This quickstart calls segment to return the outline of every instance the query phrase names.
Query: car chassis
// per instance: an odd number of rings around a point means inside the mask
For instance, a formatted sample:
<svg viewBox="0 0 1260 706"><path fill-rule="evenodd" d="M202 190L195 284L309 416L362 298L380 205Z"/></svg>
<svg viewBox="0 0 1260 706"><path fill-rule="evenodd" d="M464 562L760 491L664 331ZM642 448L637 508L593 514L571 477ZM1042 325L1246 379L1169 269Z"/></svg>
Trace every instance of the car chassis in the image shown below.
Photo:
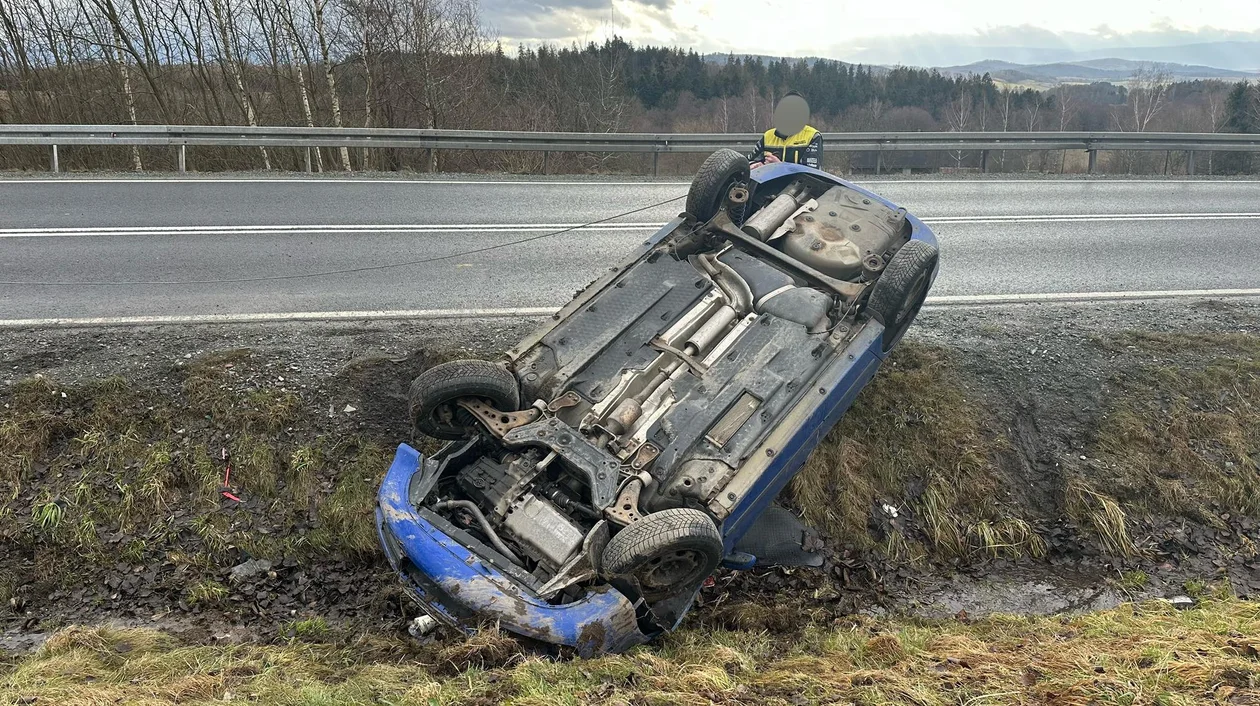
<svg viewBox="0 0 1260 706"><path fill-rule="evenodd" d="M745 157L726 149L709 157L691 185L686 209L498 361L453 361L423 372L412 385L411 412L418 432L450 441L429 458L403 443L379 490L376 525L387 558L432 620L468 631L491 622L522 636L575 648L581 655L620 651L675 628L716 566L816 565L822 560L803 546L803 525L773 501L866 384L916 316L938 271L937 239L921 221L879 196L827 173L794 164L773 164L750 172Z"/></svg>

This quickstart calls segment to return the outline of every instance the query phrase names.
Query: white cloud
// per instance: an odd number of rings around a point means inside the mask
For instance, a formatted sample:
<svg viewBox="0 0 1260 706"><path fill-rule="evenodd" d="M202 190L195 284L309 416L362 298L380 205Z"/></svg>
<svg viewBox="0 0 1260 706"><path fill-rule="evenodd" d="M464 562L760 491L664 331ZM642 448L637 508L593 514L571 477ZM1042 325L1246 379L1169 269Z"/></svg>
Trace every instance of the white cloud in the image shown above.
<svg viewBox="0 0 1260 706"><path fill-rule="evenodd" d="M1225 40L1260 40L1260 1L1210 0L1194 3L1181 0L1055 0L1051 2L1012 2L1008 0L895 0L888 2L837 0L482 0L485 19L499 30L507 44L567 43L603 40L614 32L637 44L674 45L704 51L796 56L818 55L847 60L886 63L954 64L977 60L995 48L1025 50L1048 49L1086 53L1111 47L1161 46ZM1260 56L1251 63L1260 68Z"/></svg>

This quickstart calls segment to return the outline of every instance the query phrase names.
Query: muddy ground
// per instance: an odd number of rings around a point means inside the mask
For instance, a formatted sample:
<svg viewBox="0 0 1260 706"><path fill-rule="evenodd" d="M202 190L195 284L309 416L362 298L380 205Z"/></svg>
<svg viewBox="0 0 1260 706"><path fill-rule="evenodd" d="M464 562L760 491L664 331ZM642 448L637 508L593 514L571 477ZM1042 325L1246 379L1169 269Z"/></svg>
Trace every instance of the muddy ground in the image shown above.
<svg viewBox="0 0 1260 706"><path fill-rule="evenodd" d="M0 620L3 649L23 651L60 626L111 621L176 631L193 640L265 640L292 633L313 616L350 629L401 631L414 612L373 547L366 503L394 445L411 439L404 398L409 380L434 360L495 354L529 332L536 320L274 324L0 331L0 399L10 411L38 396L39 414L57 429L0 499ZM1260 596L1259 519L1209 494L1184 513L1145 505L1139 489L1118 474L1106 432L1119 389L1130 393L1124 413L1170 414L1175 400L1139 383L1159 370L1182 371L1255 360L1260 331L1260 303L1247 300L928 308L907 337L908 354L897 361L917 381L956 387L974 428L961 453L984 457L993 496L957 499L962 544L947 552L920 509L924 482L913 467L893 486L877 484L862 540L822 531L828 564L822 569L720 575L691 622L775 627L794 612L772 616L737 608L752 602L794 605L799 611L914 613L935 616L1001 611L1047 613L1105 607L1130 598L1194 593L1211 584L1227 584L1239 596ZM1223 449L1196 435L1190 450L1245 489L1255 482L1260 446L1247 432ZM916 434L938 422L911 403L899 410L894 390L884 389L845 433L889 420ZM153 513L131 497L106 469L139 484L155 443L174 456L171 487L157 490ZM91 429L115 404L100 390L129 389L110 420L137 419L135 449L105 441L106 461L85 450ZM1029 528L1037 541L972 540L968 528L1000 526L1008 520ZM1188 400L1191 409L1227 416L1256 401L1243 386L1237 400ZM1101 524L1112 498L1128 512L1123 551ZM74 527L74 492L95 493L101 511ZM223 449L237 468L224 497L213 479L185 480L224 471ZM306 452L320 459L313 477L290 475ZM1200 481L1188 478L1177 484L1196 499ZM1097 499L1094 515L1071 498ZM874 441L881 447L897 447L895 435ZM880 511L888 505L903 508L898 519ZM891 552L894 538L911 550Z"/></svg>

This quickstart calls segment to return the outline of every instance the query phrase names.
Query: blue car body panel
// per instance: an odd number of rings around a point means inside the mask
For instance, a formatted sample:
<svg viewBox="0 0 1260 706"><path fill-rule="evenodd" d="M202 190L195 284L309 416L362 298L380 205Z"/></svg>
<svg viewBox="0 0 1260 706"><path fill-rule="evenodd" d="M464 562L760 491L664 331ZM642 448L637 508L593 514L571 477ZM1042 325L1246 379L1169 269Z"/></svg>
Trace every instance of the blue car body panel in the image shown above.
<svg viewBox="0 0 1260 706"><path fill-rule="evenodd" d="M411 502L409 489L425 460L416 450L405 444L400 446L378 494L377 531L390 563L432 617L445 624L467 630L490 621L521 635L575 648L582 655L619 651L644 642L658 633L626 596L608 583L589 589L579 600L561 605L550 604L423 516ZM728 512L720 526L729 566L745 568L753 562L739 559L735 546L792 478L878 370L885 358L884 328L878 321L868 320L844 346L833 351L834 358L812 382L819 395L802 398L766 441L771 460ZM895 210L899 207L875 193L830 174L801 165L776 163L752 171L748 182L754 200L759 189L777 190L783 183L804 175L848 187ZM680 216L646 239L630 256L641 258L677 230L685 219ZM937 247L935 235L921 220L907 213L912 238ZM555 318L562 319L585 305L586 300L578 296ZM617 268L591 287L597 290L606 286L617 276Z"/></svg>
<svg viewBox="0 0 1260 706"><path fill-rule="evenodd" d="M627 598L610 586L599 586L577 602L554 606L540 599L418 514L409 499L409 487L423 460L418 451L402 443L378 493L377 531L388 558L404 583L416 593L431 616L445 624L468 629L497 622L519 634L552 643L571 646L584 655L621 650L649 639L637 629L635 612Z"/></svg>
<svg viewBox="0 0 1260 706"><path fill-rule="evenodd" d="M789 418L779 429L789 428L791 433L758 481L742 499L723 524L724 546L729 553L766 508L800 469L825 435L850 407L857 395L875 374L882 362L880 341L884 328L873 321L858 336L817 382L819 388L825 390L823 397L805 416Z"/></svg>

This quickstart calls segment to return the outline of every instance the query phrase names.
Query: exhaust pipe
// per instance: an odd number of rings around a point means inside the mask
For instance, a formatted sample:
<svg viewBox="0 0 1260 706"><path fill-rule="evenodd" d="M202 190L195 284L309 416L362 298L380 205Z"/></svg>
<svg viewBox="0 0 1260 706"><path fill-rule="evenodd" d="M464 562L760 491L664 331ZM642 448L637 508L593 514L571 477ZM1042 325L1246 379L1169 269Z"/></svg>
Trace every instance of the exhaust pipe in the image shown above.
<svg viewBox="0 0 1260 706"><path fill-rule="evenodd" d="M698 356L707 351L712 343L724 334L738 317L737 313L731 306L723 306L717 313L706 321L686 342L684 349L689 355Z"/></svg>
<svg viewBox="0 0 1260 706"><path fill-rule="evenodd" d="M797 200L805 190L802 184L795 182L782 192L778 196L748 219L743 228L743 232L764 242L789 218L793 215L799 207Z"/></svg>

